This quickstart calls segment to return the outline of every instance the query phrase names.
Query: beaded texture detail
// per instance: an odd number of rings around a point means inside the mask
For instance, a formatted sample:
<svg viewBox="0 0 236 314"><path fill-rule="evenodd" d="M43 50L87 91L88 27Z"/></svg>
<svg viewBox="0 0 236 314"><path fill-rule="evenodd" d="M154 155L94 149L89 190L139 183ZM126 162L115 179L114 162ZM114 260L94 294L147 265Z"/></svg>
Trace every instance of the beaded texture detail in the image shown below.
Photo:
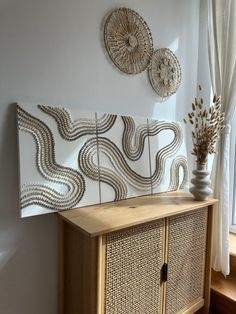
<svg viewBox="0 0 236 314"><path fill-rule="evenodd" d="M44 178L50 182L58 183L66 186L68 192L64 194L57 191L49 186L41 184L33 184L23 185L21 193L21 207L23 208L34 204L51 209L63 210L75 206L80 201L85 191L85 182L83 177L80 173L73 169L68 167L64 167L56 163L55 156L55 145L52 133L48 127L40 120L34 117L18 106L18 124L20 130L31 133L34 137L37 149L36 160L37 166L39 171Z"/></svg>
<svg viewBox="0 0 236 314"><path fill-rule="evenodd" d="M180 189L184 189L185 185L186 187L188 176L188 169L187 158L184 156L178 156L174 159L173 159L170 170L170 184L169 189L170 191ZM183 170L183 179L181 185L180 182L180 171L181 167Z"/></svg>
<svg viewBox="0 0 236 314"><path fill-rule="evenodd" d="M175 122L151 120L146 118L136 118L103 113L85 112L72 108L56 107L45 105L23 105L17 105L21 180L21 217L29 216L111 201L144 195L149 195L155 192L165 192L185 188L188 182L188 171L185 146L182 127L179 123Z"/></svg>

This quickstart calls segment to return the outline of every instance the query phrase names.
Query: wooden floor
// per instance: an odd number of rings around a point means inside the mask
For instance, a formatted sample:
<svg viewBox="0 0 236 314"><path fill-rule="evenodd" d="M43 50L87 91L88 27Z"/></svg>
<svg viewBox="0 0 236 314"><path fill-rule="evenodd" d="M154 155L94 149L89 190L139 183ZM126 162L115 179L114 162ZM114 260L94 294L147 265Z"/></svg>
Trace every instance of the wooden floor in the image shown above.
<svg viewBox="0 0 236 314"><path fill-rule="evenodd" d="M236 275L231 275L226 278L228 279L225 279L223 275L221 273L215 272L213 270L212 279L212 287L216 293L221 294L223 294L225 297L230 299L236 302Z"/></svg>
<svg viewBox="0 0 236 314"><path fill-rule="evenodd" d="M211 313L216 314L236 314L236 274L234 273L229 276L225 279L223 275L221 273L212 271L212 275L211 296Z"/></svg>

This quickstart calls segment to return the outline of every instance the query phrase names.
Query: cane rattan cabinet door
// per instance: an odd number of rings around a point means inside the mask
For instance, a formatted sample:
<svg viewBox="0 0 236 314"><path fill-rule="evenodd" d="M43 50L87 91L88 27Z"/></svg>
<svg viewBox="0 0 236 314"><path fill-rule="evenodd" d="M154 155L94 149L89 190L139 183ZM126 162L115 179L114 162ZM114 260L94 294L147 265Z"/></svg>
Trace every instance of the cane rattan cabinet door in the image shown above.
<svg viewBox="0 0 236 314"><path fill-rule="evenodd" d="M205 267L206 245L208 208L202 208L184 214L173 216L168 219L168 275L166 297L166 314L173 314L180 313L186 310L204 297L204 285Z"/></svg>
<svg viewBox="0 0 236 314"><path fill-rule="evenodd" d="M105 283L105 314L154 314L161 313L161 293L160 274L164 259L165 225L164 219L145 224L128 229L106 235L106 242Z"/></svg>

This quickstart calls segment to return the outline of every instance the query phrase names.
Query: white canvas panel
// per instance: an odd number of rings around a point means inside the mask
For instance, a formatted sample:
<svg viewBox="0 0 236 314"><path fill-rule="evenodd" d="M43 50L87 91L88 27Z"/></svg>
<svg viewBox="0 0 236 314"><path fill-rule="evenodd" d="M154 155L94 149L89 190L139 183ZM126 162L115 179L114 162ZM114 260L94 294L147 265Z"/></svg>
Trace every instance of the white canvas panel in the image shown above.
<svg viewBox="0 0 236 314"><path fill-rule="evenodd" d="M151 194L150 167L150 161L148 141L147 118L135 118L123 116L117 116L114 125L105 133L98 136L99 156L100 172L109 173L111 177L111 182L105 180L101 180L101 201L106 202L143 195ZM97 118L101 117L100 113Z"/></svg>
<svg viewBox="0 0 236 314"><path fill-rule="evenodd" d="M95 113L81 111L75 108L67 108L51 106L24 104L18 104L18 111L19 145L20 167L21 203L21 216L23 217L47 213L87 205L96 204L100 202L99 188L98 176L93 180L82 173L79 163L79 152L88 140L94 138L96 142L96 126ZM97 165L97 151L96 151L93 157Z"/></svg>
<svg viewBox="0 0 236 314"><path fill-rule="evenodd" d="M50 106L45 105L19 104L17 108L20 167L20 200L21 216L25 217L117 200L155 193L170 191L185 188L188 175L185 142L182 129L179 123L166 121L160 121L144 118L137 118L107 114L81 111L74 107Z"/></svg>
<svg viewBox="0 0 236 314"><path fill-rule="evenodd" d="M186 153L186 149L183 130L180 123L168 121L161 121L150 119L148 119L150 148L152 181L152 193L158 193L176 190L180 188L185 189L188 182L188 174Z"/></svg>

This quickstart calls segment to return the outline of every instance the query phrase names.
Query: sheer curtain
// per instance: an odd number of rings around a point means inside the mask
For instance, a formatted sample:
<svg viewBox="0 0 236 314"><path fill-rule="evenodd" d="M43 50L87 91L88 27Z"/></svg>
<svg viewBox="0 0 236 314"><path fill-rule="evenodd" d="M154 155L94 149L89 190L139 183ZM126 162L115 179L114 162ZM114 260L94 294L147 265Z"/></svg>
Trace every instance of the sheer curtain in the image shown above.
<svg viewBox="0 0 236 314"><path fill-rule="evenodd" d="M214 196L219 199L219 204L216 212L214 216L213 239L212 266L216 271L220 271L225 275L229 275L229 229L231 222L231 201L232 197L229 181L231 168L230 163L230 138L232 119L235 112L236 102L236 10L236 0L208 0L208 41L209 59L213 92L222 97L222 109L226 114L226 118L225 122L226 126L219 143L218 148L218 153L215 157L213 166L212 181L214 192Z"/></svg>

